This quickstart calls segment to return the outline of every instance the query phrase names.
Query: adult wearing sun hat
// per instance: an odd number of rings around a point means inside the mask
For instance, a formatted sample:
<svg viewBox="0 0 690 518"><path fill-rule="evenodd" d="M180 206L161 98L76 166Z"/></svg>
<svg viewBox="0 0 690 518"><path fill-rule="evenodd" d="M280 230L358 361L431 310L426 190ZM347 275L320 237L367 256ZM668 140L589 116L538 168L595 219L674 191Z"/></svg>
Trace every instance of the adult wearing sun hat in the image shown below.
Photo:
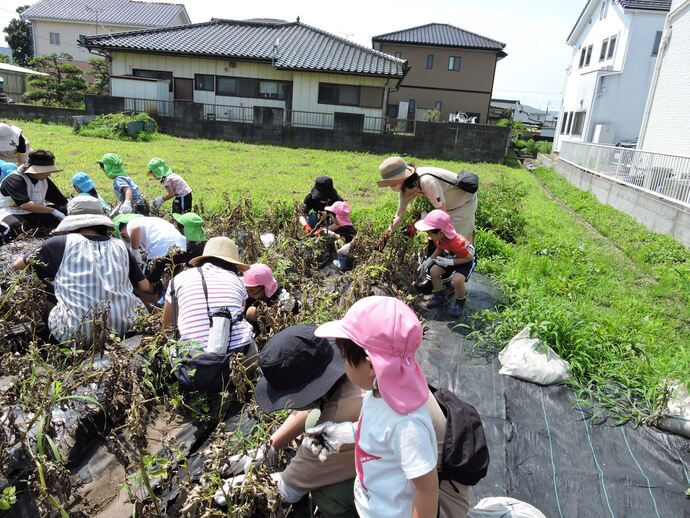
<svg viewBox="0 0 690 518"><path fill-rule="evenodd" d="M417 167L413 164L407 163L402 157L394 156L388 158L379 165L379 172L382 179L376 182L381 187L388 187L399 194L398 207L389 230L393 230L403 222L404 216L410 201L421 195L425 195L434 208L445 211L450 215L456 232L467 237L470 241L474 243L475 227L475 216L477 208L477 195L462 190L456 186L457 174L451 171L436 167Z"/></svg>
<svg viewBox="0 0 690 518"><path fill-rule="evenodd" d="M53 233L59 234L48 239L34 252L15 261L15 268L24 269L29 265L42 280L51 280L57 303L48 316L48 324L52 337L60 342L74 337L86 344L92 344L93 319L99 317L93 313L107 307L108 323L113 332L122 336L134 326L138 310L143 309L143 305L133 292L134 287L143 291L149 290L149 286L134 258L122 241L111 238L113 223L104 213L97 199L90 197L76 197L69 202L67 209L68 215L57 227Z"/></svg>
<svg viewBox="0 0 690 518"><path fill-rule="evenodd" d="M250 267L242 261L234 241L224 236L210 238L206 244L202 255L189 260L190 268L174 276L166 292L163 315L163 326L175 328L181 345L173 354L185 358L175 373L184 388L211 392L220 391L229 381L229 357L239 351L251 356L256 351L252 327L243 317L247 292L239 275ZM194 361L208 350L210 331L210 316L221 310L226 311L232 322L232 326L228 342L222 345L221 352L209 359L203 370L194 366ZM218 361L213 364L213 357Z"/></svg>
<svg viewBox="0 0 690 518"><path fill-rule="evenodd" d="M332 178L325 176L318 176L311 191L304 199L305 214L299 216L299 222L304 228L307 234L311 233L323 218L326 206L332 205L335 201L344 201L338 193L334 186Z"/></svg>
<svg viewBox="0 0 690 518"><path fill-rule="evenodd" d="M49 178L51 174L62 170L55 165L55 158L52 152L44 150L37 150L30 153L26 164L20 166L17 170L10 172L0 185L0 220L11 229L11 237L15 237L23 231L38 229L52 230L65 216L67 200L61 192Z"/></svg>
<svg viewBox="0 0 690 518"><path fill-rule="evenodd" d="M361 406L362 391L348 380L345 374L343 359L333 341L314 336L315 327L309 323L289 327L275 334L260 352L259 365L262 375L256 385L255 398L262 410L269 412L289 408L292 413L271 437L272 445L276 450L285 447L305 431L305 425L310 409L320 409L320 416L317 423L329 421L353 421L357 419ZM355 474L354 454L353 450L340 452L330 456L323 462L307 448L303 446L297 452L283 472L274 477L284 500L292 504L309 492L325 518L357 517L352 491Z"/></svg>

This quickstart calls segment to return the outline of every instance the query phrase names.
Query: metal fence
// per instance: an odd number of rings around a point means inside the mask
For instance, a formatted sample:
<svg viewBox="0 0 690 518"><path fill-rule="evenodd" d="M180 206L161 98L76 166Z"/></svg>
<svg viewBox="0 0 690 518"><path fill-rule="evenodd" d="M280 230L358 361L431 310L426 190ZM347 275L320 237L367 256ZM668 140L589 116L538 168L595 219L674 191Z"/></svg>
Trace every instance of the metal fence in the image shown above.
<svg viewBox="0 0 690 518"><path fill-rule="evenodd" d="M143 112L153 115L166 117L170 117L174 115L174 105L172 101L155 100L134 98L124 98L124 111Z"/></svg>
<svg viewBox="0 0 690 518"><path fill-rule="evenodd" d="M562 142L559 158L582 169L613 178L641 189L651 191L682 203L690 207L690 157L661 154L626 148L582 143Z"/></svg>

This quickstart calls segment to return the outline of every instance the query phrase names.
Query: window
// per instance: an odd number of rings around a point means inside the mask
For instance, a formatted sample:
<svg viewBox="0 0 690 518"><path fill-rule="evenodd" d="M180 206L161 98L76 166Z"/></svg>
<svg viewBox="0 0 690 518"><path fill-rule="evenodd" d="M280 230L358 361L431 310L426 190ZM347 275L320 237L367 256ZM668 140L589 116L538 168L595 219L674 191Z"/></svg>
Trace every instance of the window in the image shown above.
<svg viewBox="0 0 690 518"><path fill-rule="evenodd" d="M259 97L264 98L281 100L285 100L286 94L285 82L276 81L261 80L259 83Z"/></svg>
<svg viewBox="0 0 690 518"><path fill-rule="evenodd" d="M577 136L582 135L582 131L583 129L586 112L584 111L580 111L574 113L572 128L572 134Z"/></svg>
<svg viewBox="0 0 690 518"><path fill-rule="evenodd" d="M60 45L60 33L50 32L49 34L50 44L56 45Z"/></svg>
<svg viewBox="0 0 690 518"><path fill-rule="evenodd" d="M323 104L332 104L358 106L359 104L359 86L349 85L342 85L326 83L319 83L318 103Z"/></svg>
<svg viewBox="0 0 690 518"><path fill-rule="evenodd" d="M587 49L585 63L585 67L589 66L590 65L593 48L593 45L591 45L587 47Z"/></svg>
<svg viewBox="0 0 690 518"><path fill-rule="evenodd" d="M601 20L606 18L607 16L609 4L609 0L603 0L601 8L600 15L599 19Z"/></svg>
<svg viewBox="0 0 690 518"><path fill-rule="evenodd" d="M567 129L566 133L569 134L571 134L573 119L573 112L569 112L568 115L567 119L568 119Z"/></svg>
<svg viewBox="0 0 690 518"><path fill-rule="evenodd" d="M582 48L581 50L579 64L578 68L582 68L584 65L587 50L586 48Z"/></svg>
<svg viewBox="0 0 690 518"><path fill-rule="evenodd" d="M609 40L609 38L607 38L603 40L600 52L599 62L603 62L606 58Z"/></svg>
<svg viewBox="0 0 690 518"><path fill-rule="evenodd" d="M609 59L613 58L615 50L617 40L617 36L613 35L609 40L609 44L608 48L607 59Z"/></svg>
<svg viewBox="0 0 690 518"><path fill-rule="evenodd" d="M436 101L435 104L435 109L439 111L443 110L442 109L442 102L440 101Z"/></svg>
<svg viewBox="0 0 690 518"><path fill-rule="evenodd" d="M659 52L660 45L662 36L662 31L657 31L655 35L654 43L653 45L652 56L657 56Z"/></svg>
<svg viewBox="0 0 690 518"><path fill-rule="evenodd" d="M258 97L258 80L250 78L246 78L223 76L216 76L216 95L242 97Z"/></svg>
<svg viewBox="0 0 690 518"><path fill-rule="evenodd" d="M561 134L565 134L568 120L568 112L564 112L563 114L563 118L561 122L561 126L560 131Z"/></svg>
<svg viewBox="0 0 690 518"><path fill-rule="evenodd" d="M401 52L397 51L394 53L394 57L401 59L400 58L402 57Z"/></svg>
<svg viewBox="0 0 690 518"><path fill-rule="evenodd" d="M167 81L169 86L169 92L173 92L173 82L172 80L173 76L172 72L156 70L138 69L132 69L132 75L136 77L150 78L154 79L163 80Z"/></svg>
<svg viewBox="0 0 690 518"><path fill-rule="evenodd" d="M215 91L215 75L195 74L195 90L202 91Z"/></svg>
<svg viewBox="0 0 690 518"><path fill-rule="evenodd" d="M432 54L428 54L430 55L427 55L426 65L426 69L433 69L433 65L434 55Z"/></svg>
<svg viewBox="0 0 690 518"><path fill-rule="evenodd" d="M461 57L455 56L450 56L449 59L448 66L448 70L457 71L459 71L461 66Z"/></svg>

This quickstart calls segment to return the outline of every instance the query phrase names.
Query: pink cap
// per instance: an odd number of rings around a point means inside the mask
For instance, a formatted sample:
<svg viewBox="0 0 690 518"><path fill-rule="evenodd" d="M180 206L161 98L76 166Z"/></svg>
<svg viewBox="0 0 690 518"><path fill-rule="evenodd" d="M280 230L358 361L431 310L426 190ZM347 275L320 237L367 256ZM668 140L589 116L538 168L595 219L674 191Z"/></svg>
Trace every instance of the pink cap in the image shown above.
<svg viewBox="0 0 690 518"><path fill-rule="evenodd" d="M424 405L427 401L429 392L426 379L415 357L415 352L422 343L422 325L412 309L400 300L392 297L371 296L361 299L353 304L341 320L327 322L316 329L315 336L327 338L348 338L364 349L368 354L375 372L379 390L386 403L400 414L407 414Z"/></svg>
<svg viewBox="0 0 690 518"><path fill-rule="evenodd" d="M278 287L278 284L272 273L271 267L257 262L256 264L252 264L248 270L244 272L243 279L245 286L250 287L263 286L266 297L270 298L276 291Z"/></svg>
<svg viewBox="0 0 690 518"><path fill-rule="evenodd" d="M452 240L457 234L454 228L449 214L446 212L439 209L435 209L428 213L425 218L415 223L416 228L421 231L427 231L436 229L441 230L445 237Z"/></svg>
<svg viewBox="0 0 690 518"><path fill-rule="evenodd" d="M336 221L339 226L353 225L349 217L351 210L349 206L346 202L338 201L329 206L325 207L325 210L331 212L336 215Z"/></svg>

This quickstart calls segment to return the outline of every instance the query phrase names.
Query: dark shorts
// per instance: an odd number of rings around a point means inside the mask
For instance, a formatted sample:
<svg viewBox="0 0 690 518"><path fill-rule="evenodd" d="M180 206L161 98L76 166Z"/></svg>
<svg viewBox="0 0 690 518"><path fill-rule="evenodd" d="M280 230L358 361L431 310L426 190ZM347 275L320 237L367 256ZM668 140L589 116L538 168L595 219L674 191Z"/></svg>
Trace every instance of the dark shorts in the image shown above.
<svg viewBox="0 0 690 518"><path fill-rule="evenodd" d="M445 268L442 269L444 270L441 278L445 279L449 277L454 273L458 273L464 276L465 280L468 281L476 265L477 261L476 256L475 256L474 260L470 262Z"/></svg>
<svg viewBox="0 0 690 518"><path fill-rule="evenodd" d="M174 213L183 214L192 211L192 192L184 196L179 196L174 198L173 203L172 212Z"/></svg>

